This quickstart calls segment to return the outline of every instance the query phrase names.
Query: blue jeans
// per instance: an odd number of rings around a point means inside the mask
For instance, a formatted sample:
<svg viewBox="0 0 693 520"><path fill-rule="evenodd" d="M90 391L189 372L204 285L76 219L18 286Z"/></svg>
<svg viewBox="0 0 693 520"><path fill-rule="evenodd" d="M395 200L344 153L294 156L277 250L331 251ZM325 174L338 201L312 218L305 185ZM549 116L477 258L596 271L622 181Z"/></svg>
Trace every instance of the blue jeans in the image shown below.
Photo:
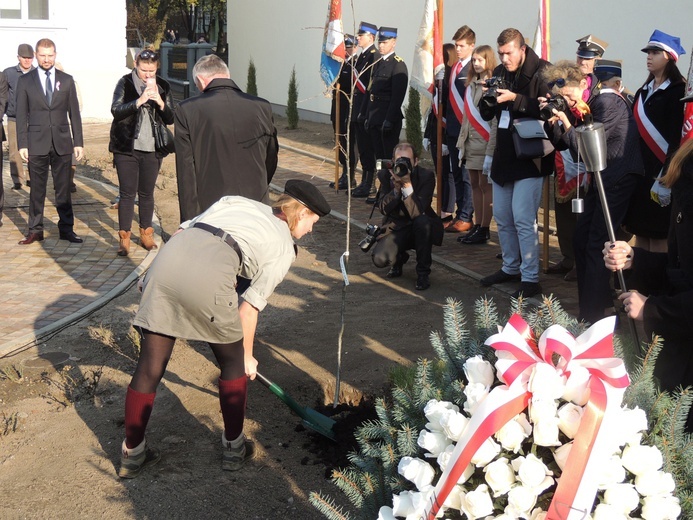
<svg viewBox="0 0 693 520"><path fill-rule="evenodd" d="M536 218L542 195L544 177L536 177L505 183L502 187L493 181L493 214L497 224L498 232L502 253L503 265L502 270L508 274L521 274L521 281L538 283L539 277L539 248L538 227Z"/></svg>
<svg viewBox="0 0 693 520"><path fill-rule="evenodd" d="M454 179L457 209L455 215L457 219L467 222L472 222L473 218L473 201L471 183L469 173L465 166L459 166L459 151L456 147L458 136L447 136L447 143L449 151L450 168Z"/></svg>

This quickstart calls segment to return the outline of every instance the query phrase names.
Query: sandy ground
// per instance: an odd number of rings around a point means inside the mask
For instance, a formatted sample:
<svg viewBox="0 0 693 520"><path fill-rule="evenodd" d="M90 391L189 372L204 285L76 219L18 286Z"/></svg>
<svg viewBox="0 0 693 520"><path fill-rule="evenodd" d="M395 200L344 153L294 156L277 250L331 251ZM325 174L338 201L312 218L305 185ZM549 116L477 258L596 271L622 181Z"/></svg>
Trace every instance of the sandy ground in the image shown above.
<svg viewBox="0 0 693 520"><path fill-rule="evenodd" d="M125 390L135 366L136 349L133 345L130 324L140 297L135 287L102 309L44 342L41 352L69 352L68 363L59 367L28 368L35 351L0 361L0 447L0 518L247 518L251 519L322 518L308 502L309 492L319 490L346 501L328 479L332 467L345 465L344 454L354 447L349 439L354 425L370 415L373 398L384 394L390 368L432 356L429 334L442 328L442 307L449 296L465 301L468 311L482 292L477 283L437 265L430 291L415 292L413 266L407 264L404 276L390 283L355 246L363 232L354 230L349 268L351 285L346 290L340 407L332 409L343 289L338 259L345 246L345 224L328 216L317 224L313 233L301 240L299 258L260 316L256 346L259 371L282 386L297 402L334 416L339 442L335 444L301 426L299 418L258 382L251 382L245 431L258 442L259 455L238 473L220 471L222 421L216 393L217 370L206 344L179 341L158 395L148 431L148 441L162 450L162 461L130 482L116 477L122 433ZM107 150L108 126L94 125L88 133L87 162L77 173L116 183ZM156 202L165 237L179 224L173 159L167 158L158 182ZM287 133L279 120L280 136L290 139L292 144L329 154L329 127L302 122L300 130Z"/></svg>

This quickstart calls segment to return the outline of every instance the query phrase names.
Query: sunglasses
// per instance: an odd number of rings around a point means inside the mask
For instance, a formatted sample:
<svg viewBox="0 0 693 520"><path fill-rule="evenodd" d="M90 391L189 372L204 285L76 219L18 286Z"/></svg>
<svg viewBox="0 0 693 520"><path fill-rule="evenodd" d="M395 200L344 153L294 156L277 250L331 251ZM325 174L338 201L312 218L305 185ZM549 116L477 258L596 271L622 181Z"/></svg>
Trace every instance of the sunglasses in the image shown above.
<svg viewBox="0 0 693 520"><path fill-rule="evenodd" d="M139 59L150 60L158 60L159 56L157 55L159 54L154 51L150 50L144 50L139 53L138 57Z"/></svg>
<svg viewBox="0 0 693 520"><path fill-rule="evenodd" d="M554 87L555 86L559 88L563 88L566 84L566 80L563 78L559 78L555 80L548 83L548 85L549 89L553 89Z"/></svg>

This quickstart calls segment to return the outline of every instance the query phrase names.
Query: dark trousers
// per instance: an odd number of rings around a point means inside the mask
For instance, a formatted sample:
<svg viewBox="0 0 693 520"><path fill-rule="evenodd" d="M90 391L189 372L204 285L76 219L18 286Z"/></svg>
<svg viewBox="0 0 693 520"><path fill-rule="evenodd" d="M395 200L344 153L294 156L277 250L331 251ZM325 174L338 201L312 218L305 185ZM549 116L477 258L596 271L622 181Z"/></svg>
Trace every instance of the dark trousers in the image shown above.
<svg viewBox="0 0 693 520"><path fill-rule="evenodd" d="M457 219L467 222L472 222L473 216L473 200L471 182L468 170L463 166L459 166L459 151L456 147L458 136L446 136L446 142L449 152L450 168L454 178L456 197L456 204L457 206L455 215Z"/></svg>
<svg viewBox="0 0 693 520"><path fill-rule="evenodd" d="M375 163L376 159L372 141L369 133L365 128L364 123L354 123L359 157L360 159L362 168L364 172L375 172Z"/></svg>
<svg viewBox="0 0 693 520"><path fill-rule="evenodd" d="M43 216L47 187L49 167L52 174L55 193L55 203L59 217L58 228L60 233L65 233L73 230L74 220L70 188L70 174L72 155L58 155L52 146L48 155L29 155L29 166L31 173L31 182L29 216L29 233L42 233L44 229Z"/></svg>
<svg viewBox="0 0 693 520"><path fill-rule="evenodd" d="M417 275L427 274L431 273L433 239L432 234L433 220L426 215L420 215L412 221L410 225L390 232L379 238L372 251L372 258L375 266L381 268L400 263L403 255L408 249L416 249L416 271Z"/></svg>
<svg viewBox="0 0 693 520"><path fill-rule="evenodd" d="M347 137L348 139L348 150L349 154L348 169L350 173L354 171L358 160L358 152L356 146L357 123L351 124L347 134L346 125L346 120L341 122L340 128L337 128L335 123L333 120L333 129L338 136L340 149L339 152L339 162L343 167L347 167Z"/></svg>
<svg viewBox="0 0 693 520"><path fill-rule="evenodd" d="M118 210L119 230L130 231L134 214L134 208L135 194L139 199L139 215L140 227L145 229L152 226L152 222L154 207L154 190L162 159L154 152L143 152L134 150L132 154L126 154L114 153L114 160L119 181L120 200Z"/></svg>
<svg viewBox="0 0 693 520"><path fill-rule="evenodd" d="M560 251L563 257L561 264L567 268L573 268L575 260L575 254L573 244L573 239L577 222L578 215L572 212L572 199L562 202L554 201L554 207L558 240Z"/></svg>
<svg viewBox="0 0 693 520"><path fill-rule="evenodd" d="M604 216L594 180L585 198L585 210L579 217L576 226L573 245L574 245L579 297L579 319L594 323L605 316L604 310L613 305L610 283L613 274L605 267L602 251L609 238ZM630 199L639 177L634 174L625 174L614 184L605 186L605 192L614 230L619 228L627 211Z"/></svg>
<svg viewBox="0 0 693 520"><path fill-rule="evenodd" d="M369 131L376 159L392 159L395 146L399 143L399 138L402 127L402 120L393 122L393 128L386 132L382 132L382 125L369 126Z"/></svg>
<svg viewBox="0 0 693 520"><path fill-rule="evenodd" d="M0 142L0 222L3 216L4 204L4 188L2 180L3 158L3 152L2 147Z"/></svg>

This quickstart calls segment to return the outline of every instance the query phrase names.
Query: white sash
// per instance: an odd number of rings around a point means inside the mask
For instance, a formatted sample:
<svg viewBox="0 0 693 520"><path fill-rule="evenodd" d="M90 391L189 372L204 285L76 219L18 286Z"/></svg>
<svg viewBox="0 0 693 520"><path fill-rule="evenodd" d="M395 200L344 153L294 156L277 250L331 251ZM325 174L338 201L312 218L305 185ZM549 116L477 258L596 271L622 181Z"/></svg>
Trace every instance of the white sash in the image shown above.
<svg viewBox="0 0 693 520"><path fill-rule="evenodd" d="M462 68L462 62L458 61L452 70L450 76L450 89L448 102L449 102L458 121L462 124L463 118L463 99L462 92L458 91L455 80Z"/></svg>
<svg viewBox="0 0 693 520"><path fill-rule="evenodd" d="M641 137L649 148L655 155L661 163L665 162L669 144L659 132L654 125L648 118L643 105L642 96L642 91L633 107L634 117Z"/></svg>
<svg viewBox="0 0 693 520"><path fill-rule="evenodd" d="M464 98L464 116L467 117L471 125L481 136L487 143L489 141L491 128L488 122L484 120L481 116L477 105L469 101L471 96L467 94Z"/></svg>

